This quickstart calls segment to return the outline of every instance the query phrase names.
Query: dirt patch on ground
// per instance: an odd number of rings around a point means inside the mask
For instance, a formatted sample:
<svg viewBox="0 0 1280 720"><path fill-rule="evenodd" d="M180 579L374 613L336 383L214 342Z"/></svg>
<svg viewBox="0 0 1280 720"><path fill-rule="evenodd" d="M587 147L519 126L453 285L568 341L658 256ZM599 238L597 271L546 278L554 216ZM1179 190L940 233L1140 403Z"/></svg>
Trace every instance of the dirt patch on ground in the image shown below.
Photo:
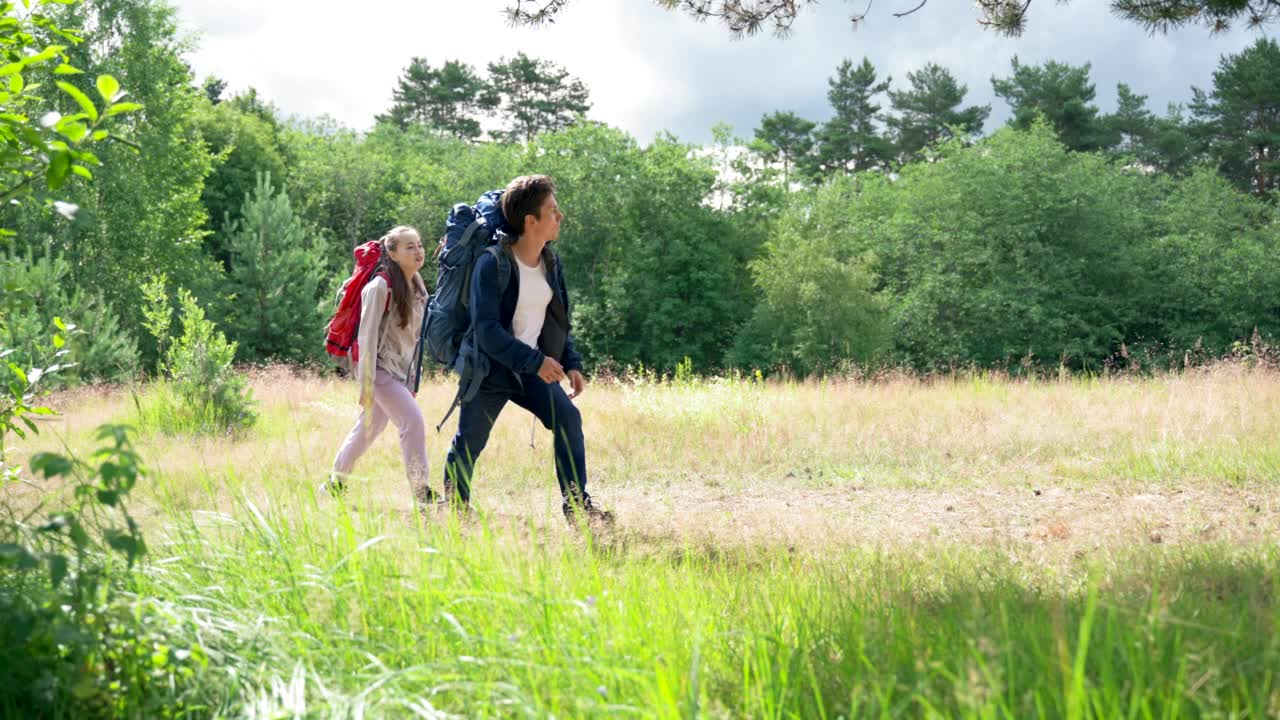
<svg viewBox="0 0 1280 720"><path fill-rule="evenodd" d="M608 492L608 506L615 511L619 530L655 540L727 546L780 545L799 547L859 546L896 547L917 545L1020 546L1074 554L1139 545L1182 545L1212 543L1242 546L1271 545L1280 540L1280 497L1264 488L1206 488L1144 491L982 488L936 490L908 489L741 490L730 492L692 486L676 493L658 488L619 489ZM487 503L494 516L509 521L557 522L558 506L552 514L549 497L510 496Z"/></svg>

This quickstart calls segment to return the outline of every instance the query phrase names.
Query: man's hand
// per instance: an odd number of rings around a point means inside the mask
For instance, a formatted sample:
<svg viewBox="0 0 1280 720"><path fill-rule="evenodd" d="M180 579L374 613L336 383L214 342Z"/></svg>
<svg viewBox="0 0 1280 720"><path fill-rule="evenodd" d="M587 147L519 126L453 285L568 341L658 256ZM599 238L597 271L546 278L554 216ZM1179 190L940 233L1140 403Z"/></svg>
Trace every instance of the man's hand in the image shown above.
<svg viewBox="0 0 1280 720"><path fill-rule="evenodd" d="M581 395L585 388L585 379L581 372L577 370L569 370L567 376L571 385L571 392L568 398L573 399Z"/></svg>
<svg viewBox="0 0 1280 720"><path fill-rule="evenodd" d="M548 356L545 356L541 366L536 374L545 382L549 384L560 382L566 377L562 367L559 362Z"/></svg>

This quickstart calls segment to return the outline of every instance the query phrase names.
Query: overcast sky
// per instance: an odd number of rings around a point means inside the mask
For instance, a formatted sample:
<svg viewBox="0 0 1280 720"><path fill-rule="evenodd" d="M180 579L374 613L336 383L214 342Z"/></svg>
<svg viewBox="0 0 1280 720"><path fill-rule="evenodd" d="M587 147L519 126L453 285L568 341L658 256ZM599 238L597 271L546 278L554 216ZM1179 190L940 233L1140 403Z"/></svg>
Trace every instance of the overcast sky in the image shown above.
<svg viewBox="0 0 1280 720"><path fill-rule="evenodd" d="M826 82L842 59L867 57L901 89L908 72L932 61L947 67L969 87L968 102L993 105L987 131L1006 121L1008 108L992 94L990 76L1007 76L1014 54L1027 64L1052 59L1078 64L1091 63L1100 108L1114 109L1116 82L1126 82L1137 92L1148 95L1150 108L1162 113L1170 101L1187 102L1191 85L1208 88L1221 54L1238 52L1261 35L1245 28L1214 36L1199 26L1165 36L1148 36L1140 27L1111 17L1106 0L1076 0L1065 6L1043 0L1032 4L1028 31L1022 38L1004 38L978 27L972 2L934 0L916 14L898 20L890 13L916 5L918 0L890 0L877 3L863 26L851 30L849 15L866 7L866 1L825 0L802 14L786 39L767 34L735 42L721 25L697 22L684 14L660 9L648 0L573 0L554 25L536 29L507 27L501 13L508 0L364 0L358 3L309 0L175 0L183 27L195 35L197 47L189 57L198 79L211 74L226 79L232 92L252 86L287 114L332 117L351 128L366 129L388 107L395 81L412 56L423 56L435 65L456 58L478 67L518 51L557 62L586 83L591 92L591 117L626 130L644 143L664 129L690 141L706 142L714 122L729 122L739 135L749 136L763 114L782 108L819 122L829 117Z"/></svg>

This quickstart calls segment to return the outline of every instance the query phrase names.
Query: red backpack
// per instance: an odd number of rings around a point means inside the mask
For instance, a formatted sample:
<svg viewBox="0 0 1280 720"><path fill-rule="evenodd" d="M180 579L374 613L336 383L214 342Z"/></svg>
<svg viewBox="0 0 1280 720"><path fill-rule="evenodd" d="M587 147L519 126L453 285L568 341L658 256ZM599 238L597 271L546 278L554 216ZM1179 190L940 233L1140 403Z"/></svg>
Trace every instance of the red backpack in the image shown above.
<svg viewBox="0 0 1280 720"><path fill-rule="evenodd" d="M361 297L364 286L375 277L381 276L390 284L390 277L384 272L376 272L383 249L377 240L364 243L354 249L355 267L352 274L342 285L337 297L334 313L327 326L325 349L341 365L353 368L359 360L358 333L361 311Z"/></svg>

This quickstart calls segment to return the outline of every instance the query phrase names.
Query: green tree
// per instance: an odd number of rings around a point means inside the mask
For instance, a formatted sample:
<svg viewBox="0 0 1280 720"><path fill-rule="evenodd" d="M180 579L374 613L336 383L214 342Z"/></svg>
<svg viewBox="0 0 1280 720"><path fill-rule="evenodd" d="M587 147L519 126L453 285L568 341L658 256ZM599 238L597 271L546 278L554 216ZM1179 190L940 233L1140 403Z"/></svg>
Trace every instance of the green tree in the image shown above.
<svg viewBox="0 0 1280 720"><path fill-rule="evenodd" d="M530 142L537 133L552 132L569 127L578 115L584 114L590 109L589 92L581 81L572 77L565 68L549 61L531 58L523 53L518 53L515 57L488 64L492 93L497 97L498 117L505 127L494 135L509 142Z"/></svg>
<svg viewBox="0 0 1280 720"><path fill-rule="evenodd" d="M432 68L424 58L414 57L406 68L393 92L393 104L388 113L380 118L403 128L412 123L423 124L443 134L467 140L480 137L481 127L477 116L490 113L496 104L496 98L490 88L471 66L459 61L447 60L439 70Z"/></svg>
<svg viewBox="0 0 1280 720"><path fill-rule="evenodd" d="M1147 95L1136 95L1126 83L1119 83L1117 87L1117 111L1113 114L1105 117L1105 122L1109 125L1111 132L1118 140L1117 150L1135 156L1142 154L1154 131L1155 119L1146 106Z"/></svg>
<svg viewBox="0 0 1280 720"><path fill-rule="evenodd" d="M1104 148L1115 144L1114 139L1098 115L1098 108L1092 104L1096 91L1089 79L1090 65L1074 66L1050 60L1039 66L1021 64L1015 55L1012 61L1012 76L1002 79L992 77L994 92L1008 103L1013 113L1008 125L1021 130L1029 129L1039 115L1045 117L1055 129L1063 143L1071 150L1088 151Z"/></svg>
<svg viewBox="0 0 1280 720"><path fill-rule="evenodd" d="M1149 223L1152 240L1130 259L1151 279L1140 287L1147 291L1138 296L1146 324L1130 335L1179 352L1198 347L1212 355L1227 352L1235 341L1247 341L1255 330L1273 344L1280 336L1280 214L1274 206L1234 188L1230 181L1203 167L1184 179L1162 180L1159 204L1152 204Z"/></svg>
<svg viewBox="0 0 1280 720"><path fill-rule="evenodd" d="M869 364L888 348L887 315L879 297L873 293L874 279L861 262L841 261L814 222L802 210L788 215L789 222L780 223L780 234L767 244L765 255L751 264L751 273L760 298L749 321L739 331L731 356L731 363L746 368L786 368L801 376L843 369L845 363Z"/></svg>
<svg viewBox="0 0 1280 720"><path fill-rule="evenodd" d="M777 111L763 116L760 127L755 130L755 138L764 144L762 155L769 162L781 161L782 165L784 187L790 187L791 170L799 158L807 157L814 145L813 133L817 123L801 118L792 112Z"/></svg>
<svg viewBox="0 0 1280 720"><path fill-rule="evenodd" d="M14 226L27 237L52 239L52 248L70 263L74 283L97 288L120 316L124 329L136 337L141 326L141 279L160 271L214 299L222 272L202 251L206 217L201 198L203 182L210 169L210 158L197 130L196 109L203 99L182 56L186 46L180 41L174 9L159 0L99 0L60 8L56 17L62 25L85 28L84 41L68 50L72 64L92 75L112 74L146 110L123 117L119 128L137 147L108 141L99 152L105 167L95 174L93 185L72 188L66 199L80 208L73 221L36 212L20 212ZM154 358L154 345L142 338L144 358ZM77 103L63 108L64 114L81 105Z"/></svg>
<svg viewBox="0 0 1280 720"><path fill-rule="evenodd" d="M74 47L82 42L80 35L59 27L67 3L56 0L39 0L28 14L18 14L10 3L0 7L0 78L4 78L0 100L0 198L1 204L34 194L51 204L70 177L93 178L91 168L102 164L90 147L108 140L126 142L105 127L109 118L138 110L138 103L122 101L125 94L115 76L100 73L94 82L70 82L71 76L83 75L83 69L72 64ZM72 214L69 210L59 207L64 214Z"/></svg>
<svg viewBox="0 0 1280 720"><path fill-rule="evenodd" d="M241 112L255 115L278 130L282 127L279 119L280 113L273 103L263 99L255 87L249 87L248 89L231 97L227 102Z"/></svg>
<svg viewBox="0 0 1280 720"><path fill-rule="evenodd" d="M227 83L223 80L215 76L208 76L201 85L201 89L211 104L216 105L222 102Z"/></svg>
<svg viewBox="0 0 1280 720"><path fill-rule="evenodd" d="M1171 102L1165 115L1153 118L1148 138L1143 152L1140 156L1142 160L1166 173L1181 173L1193 165L1203 152L1203 144L1196 136L1185 116L1182 105Z"/></svg>
<svg viewBox="0 0 1280 720"><path fill-rule="evenodd" d="M361 243L378 237L392 226L406 220L422 198L407 200L406 190L409 177L439 166L429 161L426 168L416 167L424 161L420 153L409 149L411 140L428 131L411 128L407 133L386 125L377 127L367 136L321 121L308 126L292 129L285 134L286 151L294 160L288 190L293 207L310 232L324 241L326 261L334 274L350 271L351 250Z"/></svg>
<svg viewBox="0 0 1280 720"><path fill-rule="evenodd" d="M816 159L824 173L859 172L884 165L892 155L892 144L880 133L881 107L875 101L875 97L889 89L890 79L879 81L874 67L866 57L857 67L847 58L837 68L836 75L828 80L828 98L835 115L818 130Z"/></svg>
<svg viewBox="0 0 1280 720"><path fill-rule="evenodd" d="M955 141L944 146L940 161L907 165L896 181L874 176L855 186L840 184L821 190L812 201L824 235L849 258L873 253L872 269L889 308L895 352L919 368L941 368L957 363L1004 366L1027 358L1055 364L1064 357L1071 367L1100 364L1127 335L1141 314L1137 301L1147 277L1133 260L1149 235L1149 217L1138 209L1154 203L1148 176L1124 171L1100 155L1068 152L1048 126L1040 123L1027 132L1005 129L969 148Z"/></svg>
<svg viewBox="0 0 1280 720"><path fill-rule="evenodd" d="M226 230L231 258L228 287L232 299L228 319L228 330L240 348L243 359L299 361L318 356L319 343L315 335L306 330L322 327L319 306L321 284L324 277L323 246L308 237L300 221L295 215L285 192L274 188L269 174L259 172L254 190L245 196L238 219L228 221Z"/></svg>
<svg viewBox="0 0 1280 720"><path fill-rule="evenodd" d="M213 233L206 239L208 252L225 266L229 264L229 253L223 232L225 219L238 214L242 203L247 194L255 188L258 173L266 173L282 182L287 180L286 161L275 126L255 113L243 111L230 102L197 104L195 118L200 135L212 157L213 167L205 182L201 199L208 214L209 226Z"/></svg>
<svg viewBox="0 0 1280 720"><path fill-rule="evenodd" d="M0 253L0 313L5 321L0 326L0 348L12 353L3 359L24 368L38 368L51 361L56 374L44 382L44 386L64 386L87 382L111 382L131 378L138 368L140 359L135 340L121 325L117 316L93 287L81 286L72 281L70 266L64 258L47 249L28 246L7 255ZM66 324L65 336L70 342L51 339L56 317Z"/></svg>
<svg viewBox="0 0 1280 720"><path fill-rule="evenodd" d="M1248 27L1257 28L1280 20L1280 0L1112 0L1112 6L1117 15L1131 21L1136 22L1153 32L1164 32L1191 24L1203 25L1214 32L1226 32L1234 22L1243 20Z"/></svg>
<svg viewBox="0 0 1280 720"><path fill-rule="evenodd" d="M968 87L959 83L947 69L930 62L922 70L907 73L910 89L902 91L889 91L894 114L887 119L888 125L894 130L899 157L904 162L917 158L922 149L951 137L955 129L968 137L979 134L991 110L990 106L977 106L961 107Z"/></svg>
<svg viewBox="0 0 1280 720"><path fill-rule="evenodd" d="M1259 196L1264 196L1280 187L1280 45L1274 39L1262 38L1238 54L1223 56L1214 75L1214 87L1210 94L1194 87L1191 108L1199 124L1199 132L1208 144L1210 154L1217 159L1222 173L1240 187Z"/></svg>
<svg viewBox="0 0 1280 720"><path fill-rule="evenodd" d="M670 372L687 355L698 370L720 367L740 325L751 311L751 287L743 270L751 235L750 224L734 225L735 216L715 209L705 202L718 180L709 158L669 136L662 136L643 149L625 132L587 121L561 132L539 135L514 172L547 172L557 181L557 195L567 218L555 246L563 260L573 306L575 332L590 363L599 364L610 360L624 365L638 362Z"/></svg>

